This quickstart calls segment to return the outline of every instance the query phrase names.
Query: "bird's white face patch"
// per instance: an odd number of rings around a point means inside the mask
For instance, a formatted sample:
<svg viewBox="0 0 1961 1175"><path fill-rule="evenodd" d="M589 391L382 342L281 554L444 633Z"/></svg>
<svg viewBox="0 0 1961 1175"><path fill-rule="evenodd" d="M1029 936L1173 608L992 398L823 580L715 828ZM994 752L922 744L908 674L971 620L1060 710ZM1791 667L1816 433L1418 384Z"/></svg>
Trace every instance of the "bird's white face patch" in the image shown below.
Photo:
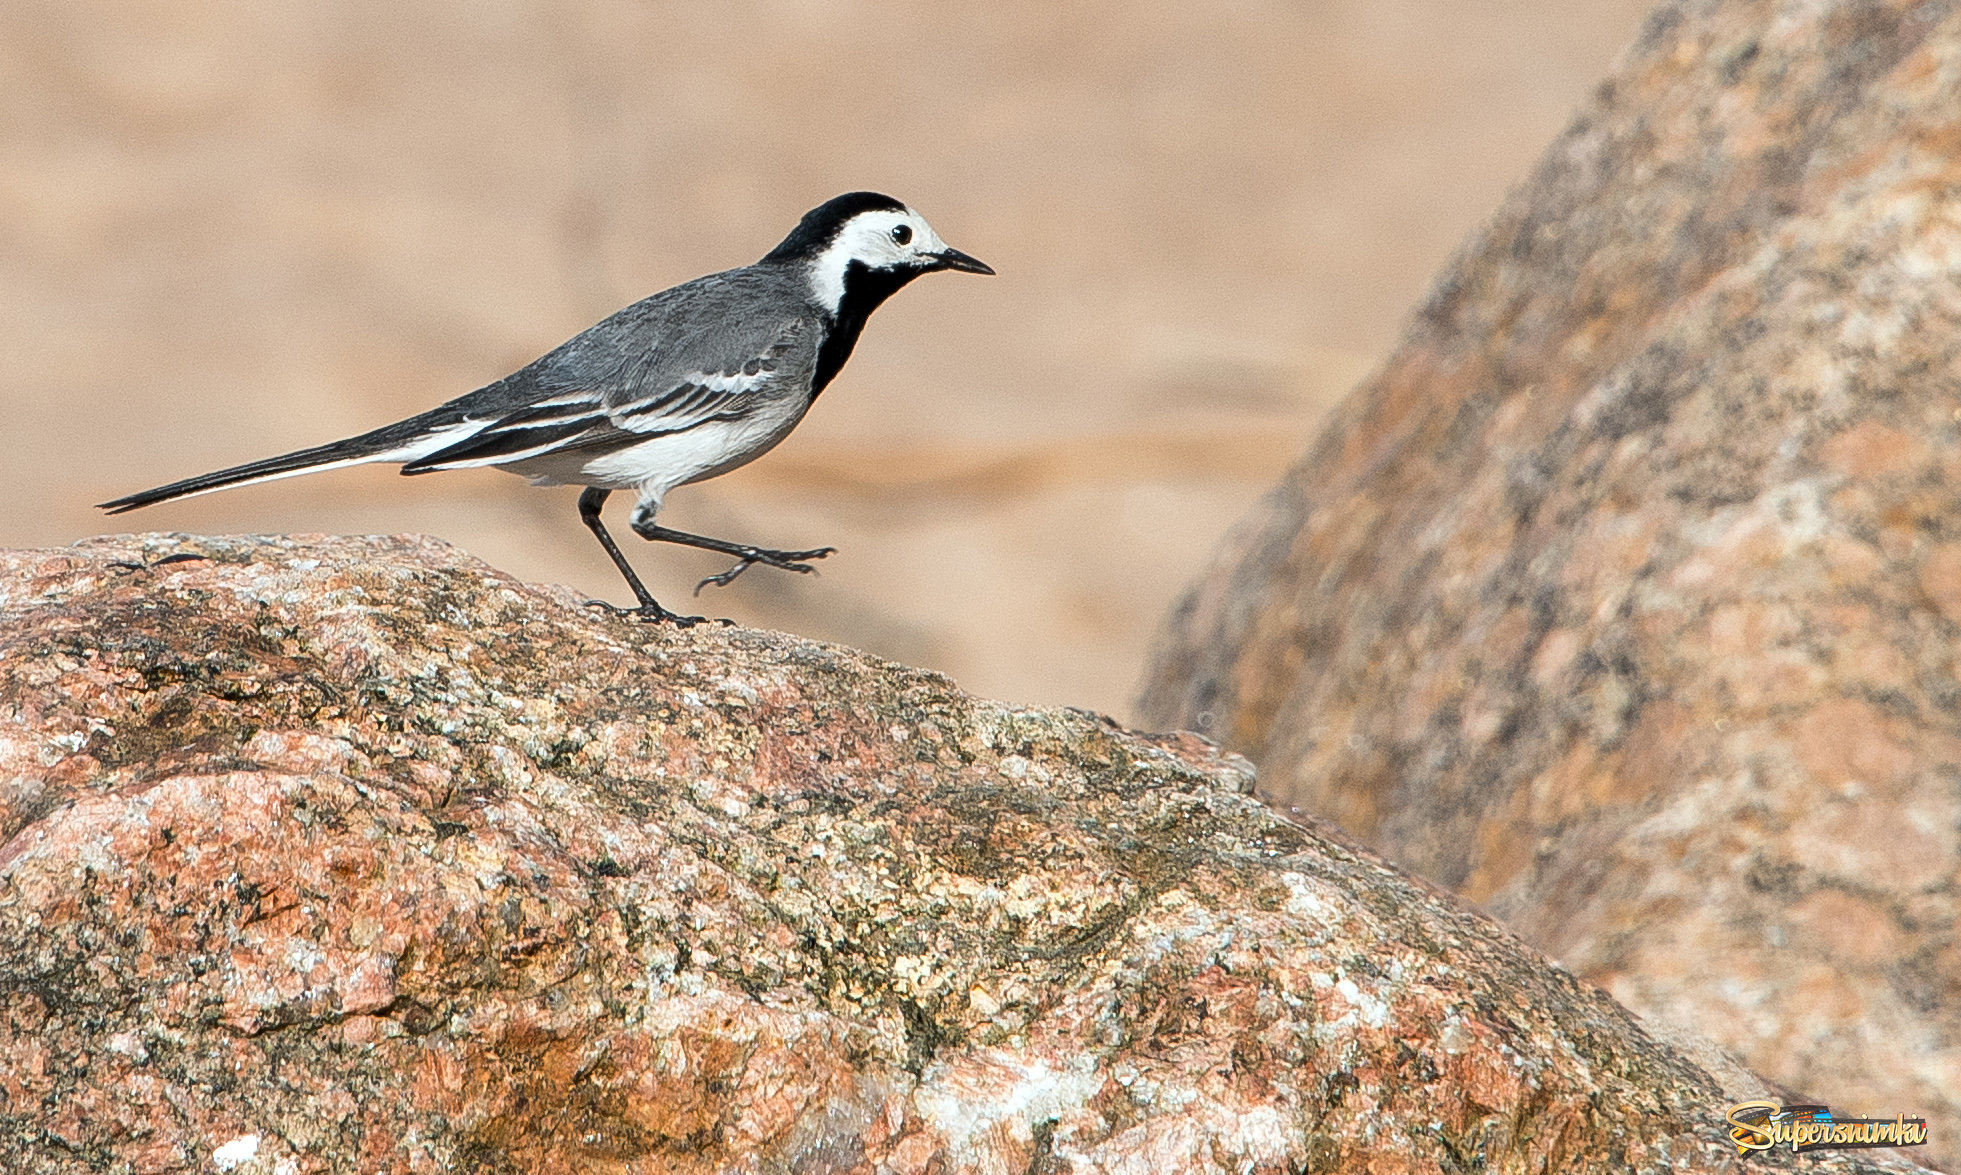
<svg viewBox="0 0 1961 1175"><path fill-rule="evenodd" d="M810 281L820 303L835 314L843 298L846 268L854 261L872 270L930 266L932 255L946 251L946 244L920 215L908 209L867 211L854 216L842 226L829 246L810 261Z"/></svg>

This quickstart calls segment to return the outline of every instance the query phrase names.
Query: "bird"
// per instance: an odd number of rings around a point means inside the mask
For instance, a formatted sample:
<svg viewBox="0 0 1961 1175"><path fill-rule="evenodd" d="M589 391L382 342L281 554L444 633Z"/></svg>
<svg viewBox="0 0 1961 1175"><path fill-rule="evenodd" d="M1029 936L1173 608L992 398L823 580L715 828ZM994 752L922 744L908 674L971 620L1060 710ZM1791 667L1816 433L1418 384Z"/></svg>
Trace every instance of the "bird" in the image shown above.
<svg viewBox="0 0 1961 1175"><path fill-rule="evenodd" d="M427 411L349 438L196 476L98 504L112 514L234 487L360 464L397 462L405 475L494 465L541 485L582 485L578 513L629 585L638 606L594 605L652 622L699 623L662 606L644 585L601 520L601 508L615 490L637 494L629 525L641 538L710 550L737 559L732 568L697 584L725 586L753 564L805 573L836 549L775 550L662 527L655 519L671 489L725 474L765 454L791 432L848 360L872 311L926 272L953 271L992 275L992 267L946 244L917 211L885 194L857 190L811 208L782 241L752 265L711 274L657 292L609 316L514 373Z"/></svg>

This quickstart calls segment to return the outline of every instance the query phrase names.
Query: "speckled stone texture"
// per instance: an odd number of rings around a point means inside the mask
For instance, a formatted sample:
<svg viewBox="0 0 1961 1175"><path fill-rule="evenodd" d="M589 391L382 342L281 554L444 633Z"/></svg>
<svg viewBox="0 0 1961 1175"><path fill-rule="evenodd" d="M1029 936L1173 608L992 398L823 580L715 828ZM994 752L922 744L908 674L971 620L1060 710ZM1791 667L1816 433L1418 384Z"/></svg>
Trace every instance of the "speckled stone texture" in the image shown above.
<svg viewBox="0 0 1961 1175"><path fill-rule="evenodd" d="M0 1171L52 1171L932 1173L1756 1170L1720 1140L1722 1090L1623 1011L1451 899L1255 801L1245 764L1191 737L1140 737L1083 711L1024 711L963 696L945 679L793 637L710 625L681 631L596 614L562 593L528 588L428 539L253 540L150 536L0 555ZM1842 1156L1804 1169L1860 1171L1869 1160Z"/></svg>
<svg viewBox="0 0 1961 1175"><path fill-rule="evenodd" d="M1667 1016L1736 1049L1766 1076L1862 1113L1926 1112L1945 1161L1961 1159L1961 950L1955 935L1961 776L1961 22L1954 3L1720 2L1663 5L1621 67L1490 225L1447 270L1395 356L1367 382L1173 614L1147 685L1145 721L1202 730L1254 758L1274 800L1331 818L1395 860L1471 898L1644 1015Z"/></svg>

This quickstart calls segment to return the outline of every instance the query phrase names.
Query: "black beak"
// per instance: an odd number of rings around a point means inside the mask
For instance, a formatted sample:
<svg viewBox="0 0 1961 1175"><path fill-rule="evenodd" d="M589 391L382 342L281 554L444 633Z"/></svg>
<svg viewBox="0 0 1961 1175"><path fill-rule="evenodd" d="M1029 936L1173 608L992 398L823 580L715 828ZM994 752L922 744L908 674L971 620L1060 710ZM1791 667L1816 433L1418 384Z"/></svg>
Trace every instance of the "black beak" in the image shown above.
<svg viewBox="0 0 1961 1175"><path fill-rule="evenodd" d="M994 275L996 271L977 258L955 249L948 248L941 252L929 255L934 262L934 268L954 270L985 275Z"/></svg>

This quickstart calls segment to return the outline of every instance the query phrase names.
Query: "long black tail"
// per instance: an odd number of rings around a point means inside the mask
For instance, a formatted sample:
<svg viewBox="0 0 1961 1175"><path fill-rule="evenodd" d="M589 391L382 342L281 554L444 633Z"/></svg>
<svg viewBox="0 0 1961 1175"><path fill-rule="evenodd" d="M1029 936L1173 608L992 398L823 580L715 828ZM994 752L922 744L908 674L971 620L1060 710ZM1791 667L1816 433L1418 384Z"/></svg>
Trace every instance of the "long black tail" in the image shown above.
<svg viewBox="0 0 1961 1175"><path fill-rule="evenodd" d="M329 469L387 460L408 460L416 456L415 446L461 416L445 407L354 437L177 481L99 504L99 508L114 514L221 489Z"/></svg>

